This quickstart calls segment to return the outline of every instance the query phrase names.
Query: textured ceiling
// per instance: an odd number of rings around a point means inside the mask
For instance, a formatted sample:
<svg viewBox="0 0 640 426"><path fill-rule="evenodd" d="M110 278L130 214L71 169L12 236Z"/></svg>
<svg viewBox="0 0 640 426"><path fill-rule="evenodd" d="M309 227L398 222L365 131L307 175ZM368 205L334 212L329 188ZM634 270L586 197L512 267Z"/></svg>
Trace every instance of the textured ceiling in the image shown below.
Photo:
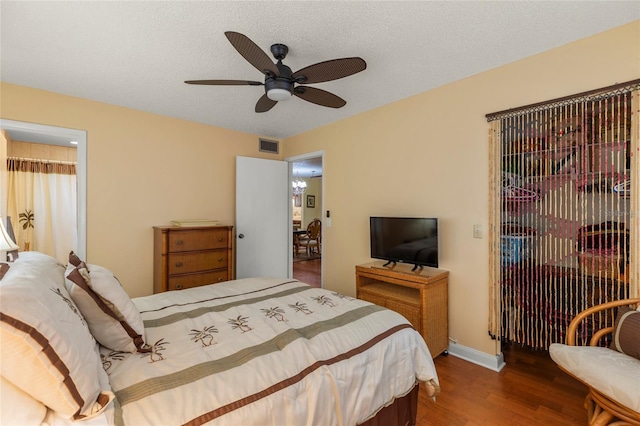
<svg viewBox="0 0 640 426"><path fill-rule="evenodd" d="M79 1L1 1L0 6L1 80L7 82L275 138L294 135L549 49L639 19L639 1L477 1L414 1L320 1L230 1L105 1L101 2ZM261 74L240 56L223 34L226 30L244 33L268 54L271 43L287 43L290 52L284 62L295 71L313 63L342 57L361 56L367 63L367 70L345 79L313 85L343 97L348 104L340 109L320 107L297 98L278 103L270 112L255 114L254 105L263 92L263 86L191 86L182 81L193 79L225 79L262 80Z"/></svg>

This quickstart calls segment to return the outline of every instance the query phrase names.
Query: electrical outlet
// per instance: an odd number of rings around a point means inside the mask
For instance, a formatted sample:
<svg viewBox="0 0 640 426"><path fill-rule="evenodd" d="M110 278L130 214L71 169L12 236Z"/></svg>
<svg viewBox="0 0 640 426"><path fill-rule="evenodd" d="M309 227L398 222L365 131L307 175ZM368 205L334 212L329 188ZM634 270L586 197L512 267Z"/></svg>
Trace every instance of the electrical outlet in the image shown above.
<svg viewBox="0 0 640 426"><path fill-rule="evenodd" d="M482 234L481 225L477 224L476 223L473 227L473 237L476 238L482 238Z"/></svg>

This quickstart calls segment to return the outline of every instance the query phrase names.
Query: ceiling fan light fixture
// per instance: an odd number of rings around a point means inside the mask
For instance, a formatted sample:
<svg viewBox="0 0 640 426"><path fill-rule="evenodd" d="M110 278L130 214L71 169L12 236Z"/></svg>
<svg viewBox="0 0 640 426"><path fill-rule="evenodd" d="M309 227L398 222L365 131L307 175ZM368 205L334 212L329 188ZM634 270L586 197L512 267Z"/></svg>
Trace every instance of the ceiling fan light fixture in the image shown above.
<svg viewBox="0 0 640 426"><path fill-rule="evenodd" d="M265 80L265 90L267 97L273 101L284 101L290 99L292 95L293 91L293 83L289 79L280 77L273 78L268 75Z"/></svg>
<svg viewBox="0 0 640 426"><path fill-rule="evenodd" d="M275 101L284 101L290 99L292 95L290 91L285 89L279 88L272 88L267 91L267 97L272 100Z"/></svg>
<svg viewBox="0 0 640 426"><path fill-rule="evenodd" d="M264 84L258 81L238 80L186 80L186 84L207 85L243 85L256 86L263 85L265 93L259 98L255 106L255 113L267 112L278 102L290 99L293 95L305 101L326 107L335 108L340 108L347 104L345 100L331 93L321 89L306 86L296 87L296 85L318 83L340 79L357 73L366 69L366 63L362 58L356 57L342 58L320 62L300 69L294 73L291 68L281 62L287 57L288 47L280 43L272 44L271 51L278 63L274 63L265 52L245 35L232 31L226 31L225 35L234 48L254 67L264 75Z"/></svg>

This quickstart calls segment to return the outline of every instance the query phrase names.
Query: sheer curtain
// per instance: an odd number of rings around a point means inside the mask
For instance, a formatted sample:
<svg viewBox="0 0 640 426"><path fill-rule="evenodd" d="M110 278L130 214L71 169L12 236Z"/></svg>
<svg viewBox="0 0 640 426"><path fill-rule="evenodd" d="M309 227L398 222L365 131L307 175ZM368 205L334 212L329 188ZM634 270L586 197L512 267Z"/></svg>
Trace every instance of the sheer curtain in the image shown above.
<svg viewBox="0 0 640 426"><path fill-rule="evenodd" d="M8 216L12 218L16 239L21 251L38 251L55 257L65 264L77 238L77 192L76 163L70 163L8 157L7 162L8 192L7 207Z"/></svg>

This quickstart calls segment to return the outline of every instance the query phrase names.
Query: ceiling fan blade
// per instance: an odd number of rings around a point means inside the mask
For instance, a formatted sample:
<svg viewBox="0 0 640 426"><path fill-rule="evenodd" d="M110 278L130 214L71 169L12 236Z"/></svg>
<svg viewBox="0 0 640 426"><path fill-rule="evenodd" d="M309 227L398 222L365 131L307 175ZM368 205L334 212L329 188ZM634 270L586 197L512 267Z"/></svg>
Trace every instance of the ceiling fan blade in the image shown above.
<svg viewBox="0 0 640 426"><path fill-rule="evenodd" d="M276 66L270 58L265 52L246 36L240 33L229 31L224 33L233 46L247 61L262 73L269 71L278 76L278 70Z"/></svg>
<svg viewBox="0 0 640 426"><path fill-rule="evenodd" d="M362 58L356 57L351 57L326 61L311 65L294 72L291 78L295 79L299 77L306 77L305 80L299 82L305 84L317 83L334 80L349 76L357 73L366 69L366 63Z"/></svg>
<svg viewBox="0 0 640 426"><path fill-rule="evenodd" d="M267 97L266 92L258 101L256 104L255 108L255 112L258 113L266 112L270 110L276 103L277 105L277 101L272 100Z"/></svg>
<svg viewBox="0 0 640 426"><path fill-rule="evenodd" d="M293 95L312 103L323 106L334 108L338 108L343 107L346 103L346 101L336 95L333 94L324 90L312 87L303 86L299 86L294 89Z"/></svg>
<svg viewBox="0 0 640 426"><path fill-rule="evenodd" d="M263 85L263 83L256 81L232 80L190 80L184 82L188 84L205 85L247 85L256 86Z"/></svg>

